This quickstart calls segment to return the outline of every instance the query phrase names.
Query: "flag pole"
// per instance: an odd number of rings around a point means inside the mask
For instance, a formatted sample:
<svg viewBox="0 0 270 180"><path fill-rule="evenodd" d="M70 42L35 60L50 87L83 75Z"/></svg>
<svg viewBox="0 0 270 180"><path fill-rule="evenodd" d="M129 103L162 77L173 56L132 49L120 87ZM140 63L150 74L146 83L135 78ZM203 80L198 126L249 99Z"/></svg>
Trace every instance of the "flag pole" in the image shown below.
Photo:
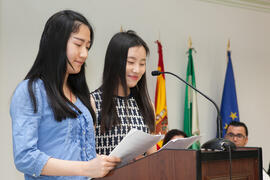
<svg viewBox="0 0 270 180"><path fill-rule="evenodd" d="M230 37L228 40L227 47L227 51L230 51Z"/></svg>
<svg viewBox="0 0 270 180"><path fill-rule="evenodd" d="M188 44L188 48L191 49L192 47L192 41L190 36L189 35Z"/></svg>
<svg viewBox="0 0 270 180"><path fill-rule="evenodd" d="M214 138L214 139L208 141L201 146L201 148L209 149L216 150L214 149L224 150L228 150L236 149L236 145L232 142L226 139L223 139L222 137L222 133L221 129L223 129L222 126L222 121L221 112L219 110L217 104L216 107L218 112L217 121L217 130L218 138ZM227 47L227 51L229 55L230 49L230 39L228 39Z"/></svg>

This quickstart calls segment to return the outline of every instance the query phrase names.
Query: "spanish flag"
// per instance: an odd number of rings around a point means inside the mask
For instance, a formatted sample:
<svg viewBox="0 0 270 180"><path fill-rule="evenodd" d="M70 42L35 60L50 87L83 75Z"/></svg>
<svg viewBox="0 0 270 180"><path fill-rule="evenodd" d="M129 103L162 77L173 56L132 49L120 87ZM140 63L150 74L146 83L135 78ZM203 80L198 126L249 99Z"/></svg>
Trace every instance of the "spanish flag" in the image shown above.
<svg viewBox="0 0 270 180"><path fill-rule="evenodd" d="M157 76L156 90L155 95L155 106L156 126L156 134L166 134L168 127L167 109L166 100L166 95L165 78L164 74ZM162 51L162 46L160 42L158 41L156 41L156 42L158 46L159 59L158 64L158 69L159 71L164 72L163 56ZM157 145L157 149L161 148L162 145L162 141L160 141Z"/></svg>

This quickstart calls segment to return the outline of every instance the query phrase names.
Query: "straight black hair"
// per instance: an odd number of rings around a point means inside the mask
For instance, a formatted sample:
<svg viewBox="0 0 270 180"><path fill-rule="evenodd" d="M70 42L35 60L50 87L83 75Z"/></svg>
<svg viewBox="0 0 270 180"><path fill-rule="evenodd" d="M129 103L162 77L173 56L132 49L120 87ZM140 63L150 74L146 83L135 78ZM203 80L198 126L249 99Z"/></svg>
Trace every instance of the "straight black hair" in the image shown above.
<svg viewBox="0 0 270 180"><path fill-rule="evenodd" d="M34 109L35 114L38 110L36 99L33 89L33 83L40 78L43 81L48 98L48 102L52 109L56 120L61 121L67 118L76 118L78 114L79 110L76 106L65 97L63 90L64 79L67 69L67 63L69 63L66 52L67 47L67 43L70 37L71 33L75 33L79 31L80 24L84 24L89 28L90 34L90 47L92 46L94 38L93 28L85 17L79 13L71 10L65 10L58 12L49 18L45 25L43 33L41 37L38 54L32 67L24 79L29 79L28 85L28 89ZM91 106L90 101L89 89L85 77L85 64L82 64L81 71L77 74L70 74L67 80L67 84L74 95L78 97L89 110L95 123L95 114ZM71 108L75 108L77 112Z"/></svg>
<svg viewBox="0 0 270 180"><path fill-rule="evenodd" d="M106 52L104 68L103 73L103 81L101 87L102 92L101 99L102 97L101 110L101 132L105 133L112 128L112 126L119 124L120 120L117 115L116 108L116 104L114 98L118 90L119 83L122 85L125 93L126 100L128 95L126 80L126 65L128 53L129 48L142 46L145 50L147 55L149 54L149 49L147 45L135 32L130 30L126 32L120 32L114 35L110 41ZM145 72L134 88L131 88L131 93L133 94L142 115L145 124L149 126L150 132L155 132L155 118L153 108L148 92L146 81L146 77ZM126 102L126 108L127 106L127 100Z"/></svg>

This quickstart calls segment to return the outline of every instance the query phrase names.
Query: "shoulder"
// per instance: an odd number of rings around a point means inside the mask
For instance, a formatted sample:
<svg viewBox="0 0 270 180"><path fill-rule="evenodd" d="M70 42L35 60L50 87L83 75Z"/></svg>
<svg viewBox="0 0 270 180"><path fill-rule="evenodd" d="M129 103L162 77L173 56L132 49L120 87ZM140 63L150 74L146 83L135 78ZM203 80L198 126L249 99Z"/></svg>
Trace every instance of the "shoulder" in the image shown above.
<svg viewBox="0 0 270 180"><path fill-rule="evenodd" d="M17 98L21 99L24 98L28 98L30 97L29 90L29 82L31 82L27 79L28 80L24 80L18 84L13 94L12 99ZM38 79L39 80L35 80L32 84L32 88L33 92L36 97L36 98L40 98L45 92L45 90L44 85L42 80Z"/></svg>
<svg viewBox="0 0 270 180"><path fill-rule="evenodd" d="M102 92L100 88L99 88L95 90L90 93L92 95L101 94Z"/></svg>
<svg viewBox="0 0 270 180"><path fill-rule="evenodd" d="M90 97L91 105L95 112L97 111L97 107L99 104L101 100L101 96L102 92L101 92L100 88L99 88L95 90L90 93Z"/></svg>
<svg viewBox="0 0 270 180"><path fill-rule="evenodd" d="M32 86L33 87L37 88L40 87L44 87L44 84L42 80L41 79L37 79L33 81ZM18 88L28 88L28 85L30 81L31 80L27 79L25 80L24 80L18 84L17 89L16 87L16 91Z"/></svg>
<svg viewBox="0 0 270 180"><path fill-rule="evenodd" d="M100 89L101 88L97 89L94 91L90 93L91 99L95 100L93 101L97 101L101 100L101 96L102 92Z"/></svg>
<svg viewBox="0 0 270 180"><path fill-rule="evenodd" d="M28 84L29 80L24 80L18 84L14 92L14 94L18 94L19 92L19 94L24 93L28 90Z"/></svg>
<svg viewBox="0 0 270 180"><path fill-rule="evenodd" d="M90 96L90 102L92 107L95 113L97 111L96 108L95 101L91 93Z"/></svg>
<svg viewBox="0 0 270 180"><path fill-rule="evenodd" d="M28 109L32 110L33 106L32 107L33 100L30 95L29 90L29 80L23 80L23 81L19 83L15 90L11 99L10 108L11 113L14 112L18 112L24 109ZM32 85L33 93L35 97L37 104L38 108L39 107L43 105L43 98L46 98L44 86L42 81L41 80L37 80L32 83Z"/></svg>
<svg viewBox="0 0 270 180"><path fill-rule="evenodd" d="M15 90L15 93L22 93L28 91L29 81L30 83L29 79L25 80L24 80L18 84ZM35 80L32 84L33 91L36 91L38 89L44 89L44 85L42 80L38 79L39 80Z"/></svg>
<svg viewBox="0 0 270 180"><path fill-rule="evenodd" d="M151 104L154 111L155 111L155 105L151 100Z"/></svg>

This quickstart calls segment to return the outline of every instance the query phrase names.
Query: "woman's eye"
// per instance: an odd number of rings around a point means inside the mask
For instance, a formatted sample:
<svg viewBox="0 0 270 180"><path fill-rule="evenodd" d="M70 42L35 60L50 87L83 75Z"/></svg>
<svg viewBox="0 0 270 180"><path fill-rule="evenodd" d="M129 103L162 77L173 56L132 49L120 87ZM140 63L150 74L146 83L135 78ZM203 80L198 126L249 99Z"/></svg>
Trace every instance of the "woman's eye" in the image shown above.
<svg viewBox="0 0 270 180"><path fill-rule="evenodd" d="M134 62L132 61L128 61L129 64L134 64Z"/></svg>

